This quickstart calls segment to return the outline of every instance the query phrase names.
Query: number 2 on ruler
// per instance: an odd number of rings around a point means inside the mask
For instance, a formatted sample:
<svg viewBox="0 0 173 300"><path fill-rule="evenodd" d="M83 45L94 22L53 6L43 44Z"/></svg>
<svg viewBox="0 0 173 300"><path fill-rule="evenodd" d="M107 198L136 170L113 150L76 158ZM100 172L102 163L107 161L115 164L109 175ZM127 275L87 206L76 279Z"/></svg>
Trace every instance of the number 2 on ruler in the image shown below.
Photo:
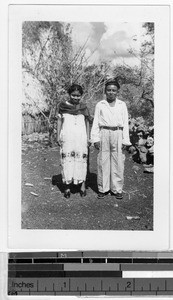
<svg viewBox="0 0 173 300"><path fill-rule="evenodd" d="M127 283L127 287L125 288L131 288L131 282L128 281Z"/></svg>

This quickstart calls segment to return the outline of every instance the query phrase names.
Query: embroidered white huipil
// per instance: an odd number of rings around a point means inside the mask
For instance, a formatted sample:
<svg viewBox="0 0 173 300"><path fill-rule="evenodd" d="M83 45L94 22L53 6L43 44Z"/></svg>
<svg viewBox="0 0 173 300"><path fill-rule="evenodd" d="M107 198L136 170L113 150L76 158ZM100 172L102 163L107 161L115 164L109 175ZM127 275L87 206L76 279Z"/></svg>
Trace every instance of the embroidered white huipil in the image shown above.
<svg viewBox="0 0 173 300"><path fill-rule="evenodd" d="M122 101L116 98L115 106L111 107L107 101L105 100L100 101L96 106L93 124L91 132L91 140L93 143L100 142L100 150L98 156L97 162L98 170L98 175L97 179L98 183L98 188L100 192L106 192L110 190L114 193L121 192L123 187L124 181L124 164L125 156L122 152L122 144L127 145L131 145L129 137L128 114L126 104ZM101 129L101 126L116 127L123 127L123 130L115 130Z"/></svg>
<svg viewBox="0 0 173 300"><path fill-rule="evenodd" d="M86 131L85 118L83 114L75 115L69 114L65 112L62 116L63 122L62 128L60 134L61 147L60 148L61 161L62 171L62 180L67 184L71 183L78 184L86 180L87 166L87 135Z"/></svg>

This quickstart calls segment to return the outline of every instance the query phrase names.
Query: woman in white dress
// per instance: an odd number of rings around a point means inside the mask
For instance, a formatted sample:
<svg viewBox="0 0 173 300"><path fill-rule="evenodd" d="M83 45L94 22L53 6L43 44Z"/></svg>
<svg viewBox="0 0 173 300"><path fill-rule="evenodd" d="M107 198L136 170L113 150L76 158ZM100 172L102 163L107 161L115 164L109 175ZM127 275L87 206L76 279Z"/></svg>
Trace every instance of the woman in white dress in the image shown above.
<svg viewBox="0 0 173 300"><path fill-rule="evenodd" d="M80 193L81 197L86 196L86 189L85 184L87 172L88 143L89 139L89 112L85 104L80 102L83 94L83 90L81 86L77 84L73 84L68 91L69 97L69 101L62 101L59 106L58 111L57 134L57 141L60 148L61 161L62 173L62 179L65 186L65 191L64 196L69 199L70 195L70 184L80 185Z"/></svg>

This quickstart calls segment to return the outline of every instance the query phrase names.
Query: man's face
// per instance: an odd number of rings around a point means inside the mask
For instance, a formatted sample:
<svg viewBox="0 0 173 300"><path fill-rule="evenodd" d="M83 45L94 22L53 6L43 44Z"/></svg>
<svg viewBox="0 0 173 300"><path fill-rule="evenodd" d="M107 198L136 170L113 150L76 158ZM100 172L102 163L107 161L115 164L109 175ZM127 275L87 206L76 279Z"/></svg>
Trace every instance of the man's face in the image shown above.
<svg viewBox="0 0 173 300"><path fill-rule="evenodd" d="M113 84L109 85L106 87L106 92L105 90L106 97L108 102L112 102L115 101L116 97L118 93L118 89L116 85L111 85Z"/></svg>

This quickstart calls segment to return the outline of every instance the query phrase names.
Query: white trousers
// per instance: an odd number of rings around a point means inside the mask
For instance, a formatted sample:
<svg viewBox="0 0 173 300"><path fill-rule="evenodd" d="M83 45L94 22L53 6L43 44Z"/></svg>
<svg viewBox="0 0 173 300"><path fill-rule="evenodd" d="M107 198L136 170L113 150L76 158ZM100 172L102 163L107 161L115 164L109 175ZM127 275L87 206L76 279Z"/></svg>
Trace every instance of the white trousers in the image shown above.
<svg viewBox="0 0 173 300"><path fill-rule="evenodd" d="M97 179L99 192L105 193L110 190L114 193L121 193L123 188L124 180L124 166L125 156L122 152L122 130L115 130L101 129L100 136L100 149L97 160L98 171L98 175Z"/></svg>

